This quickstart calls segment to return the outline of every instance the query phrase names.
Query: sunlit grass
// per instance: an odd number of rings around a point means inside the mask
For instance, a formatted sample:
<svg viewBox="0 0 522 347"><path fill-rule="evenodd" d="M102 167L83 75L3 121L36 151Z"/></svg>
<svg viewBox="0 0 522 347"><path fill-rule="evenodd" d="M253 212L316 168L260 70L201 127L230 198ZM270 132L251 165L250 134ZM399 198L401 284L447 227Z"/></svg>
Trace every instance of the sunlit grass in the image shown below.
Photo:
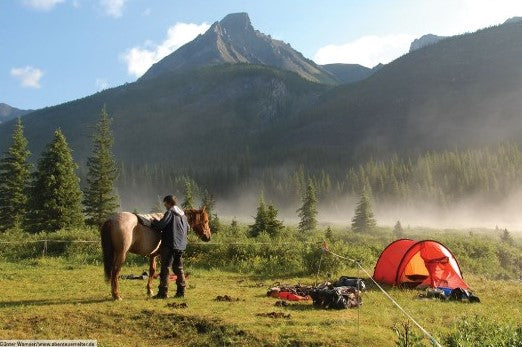
<svg viewBox="0 0 522 347"><path fill-rule="evenodd" d="M190 273L186 300L181 300L189 305L187 309L173 309L165 305L179 300L158 301L147 299L144 280L121 280L122 302L112 302L109 287L103 280L101 267L89 265L75 265L59 258L43 258L19 263L1 263L0 339L25 338L81 338L98 339L101 345L116 346L125 345L226 345L230 344L257 345L393 345L396 338L390 326L406 318L372 285L364 295L364 303L359 313L356 309L338 311L314 309L309 302L298 303L285 308L274 307L275 299L266 297L266 288L281 278L267 278L210 270L187 269ZM520 300L522 289L520 283L512 281L492 281L468 275L467 280L483 302L479 304L471 304L417 300L418 291L390 289L391 295L429 331L439 337L446 335L460 318L477 315L499 323L516 324L522 320ZM270 311L283 311L291 314L291 319L274 319L255 316ZM286 283L313 283L313 276L300 278L283 278ZM216 302L214 297L227 294L243 300L236 302ZM124 274L141 273L145 267L124 267ZM360 314L360 324L358 329L358 314Z"/></svg>

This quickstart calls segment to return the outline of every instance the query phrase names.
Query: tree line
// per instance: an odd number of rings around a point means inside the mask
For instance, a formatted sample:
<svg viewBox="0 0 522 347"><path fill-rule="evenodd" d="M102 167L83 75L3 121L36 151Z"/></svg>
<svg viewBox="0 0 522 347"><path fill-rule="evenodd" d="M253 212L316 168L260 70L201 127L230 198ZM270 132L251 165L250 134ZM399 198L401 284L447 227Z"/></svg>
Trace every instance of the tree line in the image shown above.
<svg viewBox="0 0 522 347"><path fill-rule="evenodd" d="M34 169L28 160L30 153L28 149L28 142L23 133L23 125L20 118L13 133L11 145L0 161L0 231L17 228L32 232L51 231L81 227L86 224L99 225L120 206L113 185L118 173L112 151L113 139L110 126L111 121L104 106L101 111L99 120L92 138L92 152L86 163L87 168L86 185L82 191L80 184L80 179L75 171L78 167L74 160L65 136L60 129L55 130L52 140L43 151Z"/></svg>
<svg viewBox="0 0 522 347"><path fill-rule="evenodd" d="M213 187L213 193L223 198L233 197L233 192L242 191L250 191L253 186L264 192L265 197L282 205L297 205L310 180L315 188L317 197L328 207L334 207L338 201L349 196L358 196L365 186L376 203L397 202L408 205L414 205L419 201L428 202L448 209L470 196L479 197L489 202L499 202L515 189L522 186L522 154L516 144L503 144L495 147L469 150L451 150L440 152L430 152L414 157L400 157L396 155L387 160L373 160L348 168L331 169L327 172L320 168L305 168L301 166L286 169L274 168L258 168L239 165L242 169L233 168L207 167L181 170L167 163L142 165L134 164L119 164L120 175L115 185L122 188L121 193L129 203L134 199L130 194L125 196L128 191L158 192L174 186L181 186L188 177L196 186ZM133 187L126 191L123 187Z"/></svg>
<svg viewBox="0 0 522 347"><path fill-rule="evenodd" d="M216 194L224 199L232 188L241 191L256 186L262 192L252 232L253 237L264 232L273 233L280 229L275 205L265 203L265 197L282 205L301 206L296 212L300 218L299 229L305 231L317 228L317 202L328 208L348 195L360 197L351 229L362 231L372 229L375 224L370 202L399 201L406 204L413 204L419 200L437 203L441 206L450 208L452 204L470 195L479 195L491 201L500 200L522 183L522 154L515 144L505 144L490 148L460 151L429 152L415 158L401 158L394 156L386 161L369 161L338 174L335 170L327 173L323 170L305 170L302 166L292 170L279 170L268 168L257 170L246 167L242 170L223 171L219 168L206 168L181 171L166 164L137 165L121 163L117 164L112 152L113 139L110 118L104 106L92 137L92 151L83 167L78 168L63 133L57 129L52 140L42 153L34 168L29 162L28 142L23 133L23 126L20 119L13 133L11 145L0 160L0 230L19 228L34 232L99 224L120 207L120 198L126 202L126 207L143 200L152 203L148 211L159 212L163 210L160 197L154 201L152 192L171 192L174 187L183 187L183 208L193 208L197 200L208 209L212 230L219 230L220 220L215 212ZM202 187L212 187L212 192Z"/></svg>

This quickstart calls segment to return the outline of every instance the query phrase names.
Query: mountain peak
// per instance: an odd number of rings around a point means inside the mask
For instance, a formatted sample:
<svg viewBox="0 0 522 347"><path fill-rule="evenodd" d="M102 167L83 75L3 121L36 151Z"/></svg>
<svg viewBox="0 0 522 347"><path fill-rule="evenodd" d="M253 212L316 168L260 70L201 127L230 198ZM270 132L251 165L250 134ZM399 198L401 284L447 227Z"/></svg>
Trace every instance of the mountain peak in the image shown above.
<svg viewBox="0 0 522 347"><path fill-rule="evenodd" d="M250 19L247 13L243 12L237 13L232 13L225 16L222 20L218 22L222 27L233 30L242 30L253 29Z"/></svg>
<svg viewBox="0 0 522 347"><path fill-rule="evenodd" d="M229 14L220 21L214 23L209 30L192 41L186 44L151 67L140 79L145 80L157 77L171 72L181 72L212 65L243 63L265 65L294 72L311 81L332 84L338 83L337 79L332 74L305 57L286 43L272 38L254 29L247 13L242 12Z"/></svg>
<svg viewBox="0 0 522 347"><path fill-rule="evenodd" d="M32 110L22 110L11 106L5 103L0 103L0 123L8 121L15 118L20 117L30 112Z"/></svg>
<svg viewBox="0 0 522 347"><path fill-rule="evenodd" d="M411 53L412 52L419 49L436 43L443 39L448 38L445 36L440 36L432 34L426 34L416 39L411 43L409 52Z"/></svg>

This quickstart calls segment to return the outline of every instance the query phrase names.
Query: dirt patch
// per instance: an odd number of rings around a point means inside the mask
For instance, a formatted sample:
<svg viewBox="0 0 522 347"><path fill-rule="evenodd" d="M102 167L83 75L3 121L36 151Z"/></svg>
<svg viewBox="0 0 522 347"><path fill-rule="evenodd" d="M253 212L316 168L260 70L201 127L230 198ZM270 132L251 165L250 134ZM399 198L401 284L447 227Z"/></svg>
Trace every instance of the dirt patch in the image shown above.
<svg viewBox="0 0 522 347"><path fill-rule="evenodd" d="M274 306L279 307L286 307L292 305L286 301L280 300L281 301L276 301L274 305Z"/></svg>
<svg viewBox="0 0 522 347"><path fill-rule="evenodd" d="M245 301L239 298L234 298L228 295L222 295L224 296L219 295L213 300L217 301L226 302L230 302Z"/></svg>
<svg viewBox="0 0 522 347"><path fill-rule="evenodd" d="M165 306L176 309L181 309L188 308L188 307L187 303L183 302L184 303L180 303L172 302L174 303L169 303Z"/></svg>
<svg viewBox="0 0 522 347"><path fill-rule="evenodd" d="M290 319L291 317L291 315L290 314L286 314L283 312L271 312L267 313L259 313L255 315L261 317L275 318L279 318Z"/></svg>

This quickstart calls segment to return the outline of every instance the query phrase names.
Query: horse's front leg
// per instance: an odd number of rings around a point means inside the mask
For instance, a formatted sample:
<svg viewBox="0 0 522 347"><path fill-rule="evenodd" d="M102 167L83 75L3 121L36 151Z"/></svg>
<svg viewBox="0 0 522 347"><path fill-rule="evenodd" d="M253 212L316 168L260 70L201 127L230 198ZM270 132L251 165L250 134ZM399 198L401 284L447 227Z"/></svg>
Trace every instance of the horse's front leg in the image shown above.
<svg viewBox="0 0 522 347"><path fill-rule="evenodd" d="M156 267L156 261L157 253L154 254L154 253L149 256L149 275L146 288L147 288L147 292L148 296L152 296L153 292L152 288L153 276L155 275Z"/></svg>

